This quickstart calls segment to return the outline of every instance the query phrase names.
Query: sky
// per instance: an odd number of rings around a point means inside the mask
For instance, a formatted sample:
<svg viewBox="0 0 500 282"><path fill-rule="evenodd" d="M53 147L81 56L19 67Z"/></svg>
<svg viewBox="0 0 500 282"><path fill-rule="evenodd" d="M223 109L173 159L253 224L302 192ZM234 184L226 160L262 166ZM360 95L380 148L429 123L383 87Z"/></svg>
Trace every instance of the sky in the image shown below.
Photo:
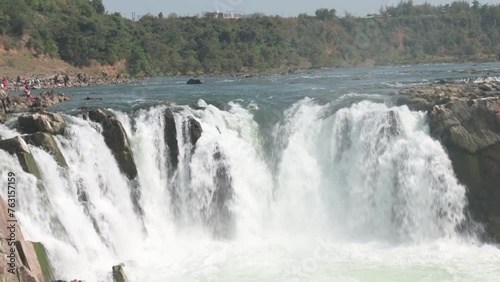
<svg viewBox="0 0 500 282"><path fill-rule="evenodd" d="M311 15L319 8L332 8L336 9L339 16L343 16L346 11L357 16L364 16L370 13L377 13L381 7L389 5L396 5L401 0L350 0L346 1L322 0L180 0L102 0L109 13L116 12L120 12L123 16L131 18L133 11L139 17L148 13L153 15L157 15L161 12L166 16L171 13L183 16L201 14L205 12L225 11L226 12L242 12L246 14L251 14L257 12L263 13L269 15L278 15L286 17L292 16L296 16L301 13L307 13ZM442 5L453 2L452 0L413 0L414 4L420 4L426 2L436 5ZM483 4L499 4L500 0L488 0L490 1L478 0Z"/></svg>

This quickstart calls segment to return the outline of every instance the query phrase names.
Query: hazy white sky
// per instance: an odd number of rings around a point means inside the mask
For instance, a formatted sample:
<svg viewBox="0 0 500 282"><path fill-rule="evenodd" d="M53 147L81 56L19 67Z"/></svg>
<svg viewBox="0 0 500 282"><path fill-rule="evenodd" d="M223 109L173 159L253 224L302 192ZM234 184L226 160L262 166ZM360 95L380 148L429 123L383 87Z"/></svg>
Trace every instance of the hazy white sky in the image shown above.
<svg viewBox="0 0 500 282"><path fill-rule="evenodd" d="M322 0L180 0L102 0L109 12L120 12L122 15L130 18L133 11L139 16L148 13L155 15L161 12L166 16L171 13L175 13L179 15L193 15L208 11L236 11L248 14L259 12L272 15L295 16L303 12L313 15L315 10L319 8L332 8L336 9L339 15L343 15L346 10L358 16L363 16L367 14L377 12L382 6L398 4L400 0L350 0L346 1ZM454 1L451 0L414 0L414 4L420 4L425 2L429 2L434 5L446 4ZM500 0L479 1L483 4L487 3L492 4L499 4Z"/></svg>

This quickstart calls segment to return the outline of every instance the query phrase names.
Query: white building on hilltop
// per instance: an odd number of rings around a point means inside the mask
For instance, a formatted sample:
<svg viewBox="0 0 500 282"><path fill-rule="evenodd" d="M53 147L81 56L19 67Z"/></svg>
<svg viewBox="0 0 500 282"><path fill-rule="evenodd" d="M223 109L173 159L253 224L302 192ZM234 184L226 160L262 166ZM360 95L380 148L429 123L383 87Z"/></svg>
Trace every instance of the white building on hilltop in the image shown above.
<svg viewBox="0 0 500 282"><path fill-rule="evenodd" d="M245 15L241 12L217 12L217 18L220 19L238 19L243 17Z"/></svg>

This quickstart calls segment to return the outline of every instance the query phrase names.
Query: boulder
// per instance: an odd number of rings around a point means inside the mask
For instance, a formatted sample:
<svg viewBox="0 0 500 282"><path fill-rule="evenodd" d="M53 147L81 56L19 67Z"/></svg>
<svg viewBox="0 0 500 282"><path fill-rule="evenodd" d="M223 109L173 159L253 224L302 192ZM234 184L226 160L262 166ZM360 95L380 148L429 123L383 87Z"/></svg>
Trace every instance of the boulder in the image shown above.
<svg viewBox="0 0 500 282"><path fill-rule="evenodd" d="M137 170L130 147L127 135L121 123L111 112L101 109L97 109L88 111L88 116L90 120L101 124L103 129L102 134L107 145L111 150L122 172L131 180L135 179L137 175Z"/></svg>
<svg viewBox="0 0 500 282"><path fill-rule="evenodd" d="M187 84L202 84L201 80L199 79L189 79L187 82Z"/></svg>
<svg viewBox="0 0 500 282"><path fill-rule="evenodd" d="M66 126L66 123L60 114L53 113L47 112L42 111L42 112L30 114L25 114L21 115L18 119L18 128L21 132L25 133L30 134L38 132L44 132L49 133L54 135L59 134L63 134Z"/></svg>
<svg viewBox="0 0 500 282"><path fill-rule="evenodd" d="M125 273L122 265L112 266L113 280L115 282L128 282L128 279Z"/></svg>
<svg viewBox="0 0 500 282"><path fill-rule="evenodd" d="M90 101L99 101L103 99L100 97L91 97L89 96L87 97L83 100Z"/></svg>
<svg viewBox="0 0 500 282"><path fill-rule="evenodd" d="M23 139L19 135L17 137L5 140L0 140L0 149L4 150L13 155L14 153L18 158L19 162L24 171L32 174L41 180L41 175L37 165L27 145Z"/></svg>
<svg viewBox="0 0 500 282"><path fill-rule="evenodd" d="M111 112L107 110L98 108L99 109L94 109L89 111L88 114L89 119L95 122L100 123L101 123L109 119L115 118L115 115Z"/></svg>
<svg viewBox="0 0 500 282"><path fill-rule="evenodd" d="M65 94L57 93L53 90L48 90L50 91L43 92L39 94L36 98L34 103L33 103L32 107L39 107L46 108L62 102L71 100L71 97Z"/></svg>
<svg viewBox="0 0 500 282"><path fill-rule="evenodd" d="M4 113L0 112L0 123L4 123L7 119L7 115Z"/></svg>
<svg viewBox="0 0 500 282"><path fill-rule="evenodd" d="M174 115L172 110L168 108L165 110L164 117L165 126L164 127L164 134L165 144L167 145L169 152L171 168L172 170L176 170L179 162L178 158L179 154L179 149L177 139L177 132Z"/></svg>
<svg viewBox="0 0 500 282"><path fill-rule="evenodd" d="M52 154L59 165L60 166L66 168L68 167L67 163L54 138L51 134L43 132L39 132L29 135L23 136L24 141L29 144L36 146Z"/></svg>
<svg viewBox="0 0 500 282"><path fill-rule="evenodd" d="M201 125L197 120L190 116L189 118L188 116L188 125L189 129L190 141L194 147L201 136L201 135L203 131Z"/></svg>

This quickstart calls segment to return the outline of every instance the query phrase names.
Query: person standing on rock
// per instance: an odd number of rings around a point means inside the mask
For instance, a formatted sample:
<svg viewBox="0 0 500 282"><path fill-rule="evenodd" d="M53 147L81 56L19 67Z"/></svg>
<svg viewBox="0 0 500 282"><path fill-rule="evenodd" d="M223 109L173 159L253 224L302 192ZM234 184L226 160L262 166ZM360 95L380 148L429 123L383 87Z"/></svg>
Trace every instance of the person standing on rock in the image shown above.
<svg viewBox="0 0 500 282"><path fill-rule="evenodd" d="M63 80L64 78L64 84L66 88L68 85L68 83L70 79L68 75L66 73L64 77Z"/></svg>
<svg viewBox="0 0 500 282"><path fill-rule="evenodd" d="M31 101L35 100L34 97L31 96L31 89L30 84L26 83L24 91L26 95L26 98Z"/></svg>
<svg viewBox="0 0 500 282"><path fill-rule="evenodd" d="M3 77L2 79L2 83L3 87L1 88L5 87L6 89L9 85L6 77Z"/></svg>

